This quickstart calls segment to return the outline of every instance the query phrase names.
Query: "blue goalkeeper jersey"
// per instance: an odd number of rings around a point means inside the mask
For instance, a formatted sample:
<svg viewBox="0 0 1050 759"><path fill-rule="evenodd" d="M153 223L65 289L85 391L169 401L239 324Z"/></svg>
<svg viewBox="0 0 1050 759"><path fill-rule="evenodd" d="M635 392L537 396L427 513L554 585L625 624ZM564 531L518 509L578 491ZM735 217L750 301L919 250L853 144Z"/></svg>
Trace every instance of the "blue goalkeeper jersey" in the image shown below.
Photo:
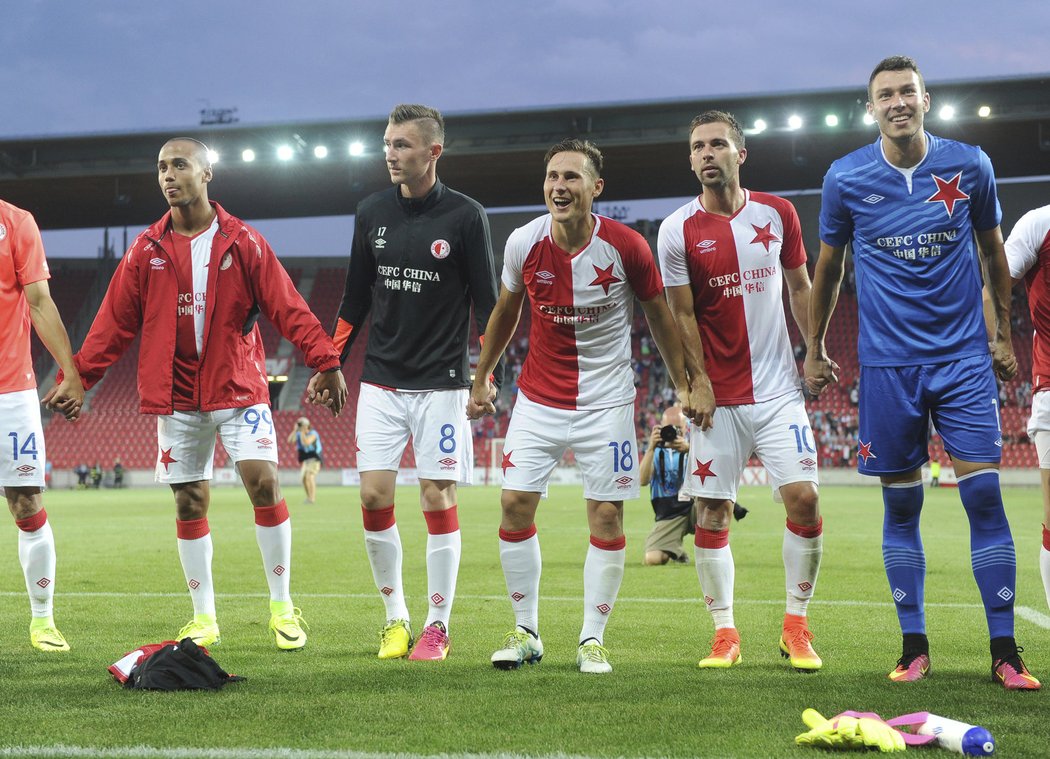
<svg viewBox="0 0 1050 759"><path fill-rule="evenodd" d="M880 139L834 162L824 178L820 219L820 239L830 246L843 247L850 242L854 261L859 320L858 358L863 366L920 365L945 362L989 352L982 311L981 270L973 233L995 228L1002 220L991 163L981 148L927 134L927 155L914 169L911 189L904 174L884 159Z"/></svg>

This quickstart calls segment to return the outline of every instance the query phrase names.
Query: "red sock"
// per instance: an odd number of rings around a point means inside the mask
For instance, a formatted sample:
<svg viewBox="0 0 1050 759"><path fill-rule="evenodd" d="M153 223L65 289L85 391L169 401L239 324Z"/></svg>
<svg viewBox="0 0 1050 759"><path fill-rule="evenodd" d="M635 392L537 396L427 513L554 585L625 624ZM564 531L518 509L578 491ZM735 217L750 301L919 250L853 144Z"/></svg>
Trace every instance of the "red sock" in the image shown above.
<svg viewBox="0 0 1050 759"><path fill-rule="evenodd" d="M380 532L388 529L395 524L394 509L394 503L386 507L375 510L368 510L362 504L362 516L365 530L371 532Z"/></svg>

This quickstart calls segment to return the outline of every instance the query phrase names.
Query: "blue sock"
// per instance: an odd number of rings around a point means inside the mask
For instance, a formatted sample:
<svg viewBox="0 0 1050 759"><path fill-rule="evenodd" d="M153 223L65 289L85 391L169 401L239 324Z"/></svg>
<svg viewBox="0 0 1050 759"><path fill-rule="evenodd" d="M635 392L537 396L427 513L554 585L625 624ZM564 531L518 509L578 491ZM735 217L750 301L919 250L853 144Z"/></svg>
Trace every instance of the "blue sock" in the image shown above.
<svg viewBox="0 0 1050 759"><path fill-rule="evenodd" d="M922 481L914 483L899 483L883 486L882 490L885 509L883 532L883 553L885 569L894 600L902 634L922 634L926 633L924 610L924 588L926 564L919 528L920 516L924 495Z"/></svg>
<svg viewBox="0 0 1050 759"><path fill-rule="evenodd" d="M970 523L972 569L984 604L990 637L995 638L1014 635L1014 609L1016 566L1015 548L1001 497L998 470L985 469L959 478L958 485L961 499Z"/></svg>

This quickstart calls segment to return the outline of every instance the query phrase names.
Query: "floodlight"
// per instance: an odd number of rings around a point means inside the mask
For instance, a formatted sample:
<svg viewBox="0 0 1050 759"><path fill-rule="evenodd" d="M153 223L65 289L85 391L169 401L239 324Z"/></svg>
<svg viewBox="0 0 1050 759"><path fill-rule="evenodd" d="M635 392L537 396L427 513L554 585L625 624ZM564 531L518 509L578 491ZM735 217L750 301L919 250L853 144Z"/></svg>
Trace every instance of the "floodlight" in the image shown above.
<svg viewBox="0 0 1050 759"><path fill-rule="evenodd" d="M835 114L829 114L825 116L825 124L829 127L836 127L839 123L839 117Z"/></svg>
<svg viewBox="0 0 1050 759"><path fill-rule="evenodd" d="M350 143L348 151L350 156L356 157L364 154L364 144L359 141L355 141Z"/></svg>
<svg viewBox="0 0 1050 759"><path fill-rule="evenodd" d="M983 105L978 108L977 115L982 118L988 118L991 114L991 107L987 105Z"/></svg>
<svg viewBox="0 0 1050 759"><path fill-rule="evenodd" d="M755 120L753 129L755 133L761 133L765 131L768 126L767 122L763 119L760 118Z"/></svg>
<svg viewBox="0 0 1050 759"><path fill-rule="evenodd" d="M209 149L207 151L207 158L210 164L214 164L219 162L219 154L215 150Z"/></svg>
<svg viewBox="0 0 1050 759"><path fill-rule="evenodd" d="M316 158L322 159L328 157L328 148L323 145L318 145L314 147L313 153Z"/></svg>
<svg viewBox="0 0 1050 759"><path fill-rule="evenodd" d="M955 114L955 108L950 105L944 105L939 111L939 116L941 120L950 120L954 118Z"/></svg>
<svg viewBox="0 0 1050 759"><path fill-rule="evenodd" d="M241 157L244 162L251 162L255 160L256 156L255 151L249 148L242 151Z"/></svg>
<svg viewBox="0 0 1050 759"><path fill-rule="evenodd" d="M803 121L802 117L796 114L792 114L788 119L787 123L789 129L794 130L800 129L803 125Z"/></svg>
<svg viewBox="0 0 1050 759"><path fill-rule="evenodd" d="M277 150L277 159L284 161L288 161L292 159L294 152L291 146L287 145L280 145Z"/></svg>

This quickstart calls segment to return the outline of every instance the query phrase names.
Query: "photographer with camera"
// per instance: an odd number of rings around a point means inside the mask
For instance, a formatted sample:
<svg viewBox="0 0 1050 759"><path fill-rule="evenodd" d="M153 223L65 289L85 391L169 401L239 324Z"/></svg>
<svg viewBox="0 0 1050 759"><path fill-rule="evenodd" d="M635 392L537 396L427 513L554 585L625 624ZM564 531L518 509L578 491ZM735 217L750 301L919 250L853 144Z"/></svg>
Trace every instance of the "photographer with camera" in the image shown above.
<svg viewBox="0 0 1050 759"><path fill-rule="evenodd" d="M649 485L656 521L646 540L643 565L663 565L672 560L681 564L688 562L688 553L682 546L683 537L694 535L697 518L694 499L682 493L689 450L687 421L679 405L675 404L664 411L660 425L654 426L651 433L648 448L639 465L640 485ZM746 516L749 510L734 501L733 516L738 521Z"/></svg>
<svg viewBox="0 0 1050 759"><path fill-rule="evenodd" d="M319 435L311 426L310 421L305 417L300 417L296 422L295 430L288 436L288 442L296 444L298 459L301 466L301 479L306 495L305 504L314 504L316 495L316 477L320 470L322 461L322 446Z"/></svg>
<svg viewBox="0 0 1050 759"><path fill-rule="evenodd" d="M694 534L696 516L692 498L679 494L684 480L689 448L684 432L684 418L679 405L673 405L663 412L661 424L652 428L648 447L639 465L640 485L650 485L651 502L655 513L656 521L646 540L643 564L648 565L663 565L672 560L684 564L689 558L682 545L683 536Z"/></svg>

